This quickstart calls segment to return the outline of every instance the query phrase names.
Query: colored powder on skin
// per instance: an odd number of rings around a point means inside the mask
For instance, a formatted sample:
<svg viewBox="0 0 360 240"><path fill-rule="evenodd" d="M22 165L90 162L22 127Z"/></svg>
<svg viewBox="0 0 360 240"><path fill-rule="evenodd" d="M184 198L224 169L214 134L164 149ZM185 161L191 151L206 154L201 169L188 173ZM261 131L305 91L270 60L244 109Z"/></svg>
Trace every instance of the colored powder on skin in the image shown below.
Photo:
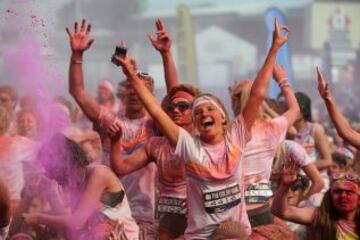
<svg viewBox="0 0 360 240"><path fill-rule="evenodd" d="M37 38L36 33L38 33L40 27L44 37L49 37L46 33L46 21L40 17L34 14L24 14L9 8L0 16L2 21L6 21L6 29L11 29L12 37L8 42L6 47L1 48L3 57L4 69L2 78L6 78L15 88L21 96L28 95L34 100L39 118L40 127L37 140L42 144L48 142L56 133L67 130L71 123L69 116L54 102L54 97L65 93L67 89L66 85L67 80L47 65L46 60L50 60L42 54L44 44ZM43 164L61 164L64 160L64 156L51 155L51 159L44 160ZM72 191L70 199L79 199L80 194ZM54 148L62 147L65 152L65 146L55 144ZM24 1L16 1L19 3ZM51 148L51 144L47 147ZM70 176L66 174L63 176Z"/></svg>

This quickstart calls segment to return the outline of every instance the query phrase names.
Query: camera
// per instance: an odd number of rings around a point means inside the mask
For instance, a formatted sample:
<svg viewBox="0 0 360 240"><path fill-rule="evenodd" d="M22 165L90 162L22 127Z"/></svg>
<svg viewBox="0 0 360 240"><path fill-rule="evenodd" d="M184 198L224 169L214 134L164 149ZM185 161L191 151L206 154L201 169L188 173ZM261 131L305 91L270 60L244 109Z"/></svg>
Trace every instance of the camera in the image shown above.
<svg viewBox="0 0 360 240"><path fill-rule="evenodd" d="M123 46L119 45L117 45L115 49L115 51L113 55L112 56L111 60L114 64L118 66L120 65L118 61L115 58L115 56L122 58L124 58L126 56L127 52L127 48Z"/></svg>

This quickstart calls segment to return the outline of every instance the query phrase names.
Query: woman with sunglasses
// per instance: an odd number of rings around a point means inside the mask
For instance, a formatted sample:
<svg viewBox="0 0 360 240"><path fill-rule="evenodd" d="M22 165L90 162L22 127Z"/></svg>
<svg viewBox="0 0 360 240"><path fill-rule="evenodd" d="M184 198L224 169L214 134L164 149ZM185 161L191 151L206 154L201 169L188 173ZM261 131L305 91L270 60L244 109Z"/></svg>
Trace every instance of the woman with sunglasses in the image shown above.
<svg viewBox="0 0 360 240"><path fill-rule="evenodd" d="M226 220L238 221L247 226L247 234L251 231L247 218L243 200L242 175L241 165L243 148L251 137L249 132L258 113L259 108L266 95L269 81L275 62L276 55L279 49L287 41L287 35L283 36L281 30L288 31L287 27L278 25L275 19L275 30L273 36L273 42L264 64L254 82L248 103L242 114L238 115L230 126L227 113L221 102L215 96L208 94L202 94L195 98L192 107L192 115L195 133L191 134L174 123L171 119L161 108L154 97L145 87L130 66L130 58L118 59L124 71L150 114L158 124L161 131L168 139L171 145L176 147L175 153L185 160L187 180L187 193L189 210L188 219L188 225L185 232L185 239L209 239L220 223Z"/></svg>
<svg viewBox="0 0 360 240"><path fill-rule="evenodd" d="M57 181L59 185L63 188L66 195L71 212L63 215L54 215L43 213L28 213L23 215L25 220L29 224L40 224L59 229L64 228L69 238L78 240L85 239L109 239L110 234L119 234L118 227L121 223L124 229L125 239L139 239L139 228L136 223L131 214L128 201L122 185L115 174L108 167L98 164L90 164L83 149L76 143L61 134L57 134L48 141L41 149L39 153L39 160L43 166L45 175L50 179Z"/></svg>
<svg viewBox="0 0 360 240"><path fill-rule="evenodd" d="M186 226L186 216L187 212L185 171L184 160L175 155L174 149L165 137L151 137L145 144L129 155L125 156L119 155L117 151L121 146L121 139L119 134L115 133L112 136L111 159L111 165L116 174L121 177L146 166L151 163L155 163L158 171L158 189L159 193L156 204L156 216L159 222L158 235L158 239L173 239L183 234ZM159 18L156 22L157 32L157 39L153 39L149 34L149 38L156 49L161 52L163 59L165 74L165 79L167 83L168 93L162 102L162 107L174 122L176 124L191 133L193 129L191 113L191 106L194 98L199 94L199 90L191 85L187 84L178 84L177 72L171 56L170 48L171 42L163 23ZM121 126L112 126L115 128L121 132Z"/></svg>
<svg viewBox="0 0 360 240"><path fill-rule="evenodd" d="M151 137L146 143L131 154L127 156L122 156L118 154L118 148L121 147L121 126L117 126L119 134L112 135L111 155L111 166L115 173L120 177L142 168L151 163L155 163L158 170L158 186L159 194L156 204L156 214L159 221L158 236L159 239L174 239L183 234L186 226L187 205L186 202L186 190L185 169L184 160L179 157L174 153L174 149L165 137ZM190 85L181 84L173 87L163 101L163 108L173 121L180 127L191 133L193 130L191 111L191 107L193 100L199 93L198 89Z"/></svg>
<svg viewBox="0 0 360 240"><path fill-rule="evenodd" d="M310 229L308 239L325 239L330 240L359 239L360 235L360 178L356 173L348 172L344 172L338 173L332 176L332 180L330 188L325 194L320 207L307 207L301 208L294 206L289 206L287 202L287 196L289 188L293 183L297 181L297 169L293 167L284 168L281 184L276 192L272 207L273 214L283 219L308 226Z"/></svg>

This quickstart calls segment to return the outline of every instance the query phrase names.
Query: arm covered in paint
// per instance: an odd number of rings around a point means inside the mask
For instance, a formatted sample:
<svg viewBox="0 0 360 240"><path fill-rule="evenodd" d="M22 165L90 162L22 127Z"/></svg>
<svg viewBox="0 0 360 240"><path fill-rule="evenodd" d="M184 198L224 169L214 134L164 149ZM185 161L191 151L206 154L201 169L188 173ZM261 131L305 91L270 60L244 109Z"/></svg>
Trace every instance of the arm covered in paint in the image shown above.
<svg viewBox="0 0 360 240"><path fill-rule="evenodd" d="M171 44L172 42L167 31L163 22L161 19L157 19L155 25L156 23L157 32L156 30L157 39L154 39L149 33L148 37L150 41L156 50L160 52L162 58L164 70L167 92L169 92L171 88L178 85L179 83L178 75L172 54L171 49Z"/></svg>
<svg viewBox="0 0 360 240"><path fill-rule="evenodd" d="M319 67L317 67L317 72L318 88L319 92L325 103L329 114L332 121L340 137L341 137L348 142L354 146L358 149L360 149L360 134L351 127L348 121L345 117L341 112L341 111L334 100L330 91L328 83L325 80L321 72Z"/></svg>
<svg viewBox="0 0 360 240"><path fill-rule="evenodd" d="M262 67L258 73L252 86L249 99L244 109L243 114L244 119L246 123L247 128L250 130L254 122L257 117L259 109L262 103L267 95L270 78L274 67L277 53L281 46L286 42L288 38L288 34L282 35L281 30L289 31L286 26L280 26L275 17L275 29L273 35L273 41L265 61Z"/></svg>
<svg viewBox="0 0 360 240"><path fill-rule="evenodd" d="M179 128L164 111L161 106L157 101L155 97L145 85L143 81L139 77L133 69L130 62L130 57L126 56L125 58L116 57L122 67L124 74L125 74L135 90L146 109L151 116L159 127L161 132L166 136L169 141L171 145L175 147L178 139L179 133Z"/></svg>
<svg viewBox="0 0 360 240"><path fill-rule="evenodd" d="M150 162L150 158L147 153L145 145L142 146L134 152L129 155L125 157L122 155L121 136L121 126L115 123L113 127L118 127L114 134L110 134L111 144L110 161L111 169L115 172L117 176L121 177L146 166ZM151 140L149 139L146 144Z"/></svg>
<svg viewBox="0 0 360 240"><path fill-rule="evenodd" d="M300 109L294 93L288 81L285 68L279 65L275 65L273 71L273 75L275 80L278 84L285 99L285 101L288 107L288 110L282 114L287 119L288 123L288 127L292 126L298 117L300 113Z"/></svg>
<svg viewBox="0 0 360 240"><path fill-rule="evenodd" d="M84 87L84 80L82 64L83 58L83 54L92 44L94 40L90 38L91 24L86 24L86 20L83 18L80 29L79 31L77 22L74 23L74 32L70 32L70 30L66 27L66 31L69 37L72 53L70 61L69 70L69 91L81 108L86 116L92 121L97 121L100 113L100 106L97 102Z"/></svg>
<svg viewBox="0 0 360 240"><path fill-rule="evenodd" d="M295 170L294 165L285 167L284 167L283 171L281 184L275 192L271 210L274 215L282 219L293 222L306 225L310 225L312 223L315 211L315 208L300 208L293 206L289 206L287 202L287 196L290 185L297 181L297 170Z"/></svg>

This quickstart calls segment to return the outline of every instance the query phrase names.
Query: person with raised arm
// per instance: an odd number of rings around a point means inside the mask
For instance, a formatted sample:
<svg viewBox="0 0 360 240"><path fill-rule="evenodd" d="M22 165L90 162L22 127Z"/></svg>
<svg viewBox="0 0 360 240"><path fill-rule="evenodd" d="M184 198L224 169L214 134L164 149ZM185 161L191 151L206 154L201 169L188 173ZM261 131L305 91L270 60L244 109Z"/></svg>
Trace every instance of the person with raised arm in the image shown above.
<svg viewBox="0 0 360 240"><path fill-rule="evenodd" d="M159 220L158 239L174 239L184 234L186 226L187 207L186 190L185 167L184 160L176 155L173 148L165 137L151 137L146 143L131 154L127 156L118 155L118 150L121 146L121 138L120 134L112 134L111 161L111 165L116 174L120 177L142 168L153 161L156 165L158 170L158 186L159 194L156 204L157 219ZM189 133L193 132L193 128L191 110L191 106L194 98L199 94L199 90L190 85L181 84L172 88L163 103L164 109L174 122L174 123L188 131ZM121 126L117 129L121 131Z"/></svg>
<svg viewBox="0 0 360 240"><path fill-rule="evenodd" d="M111 160L111 165L116 174L120 177L142 168L153 161L156 165L158 170L158 186L159 194L156 204L156 216L159 220L158 239L173 239L183 234L186 226L187 205L186 202L186 185L184 160L175 155L173 148L165 137L152 137L142 146L128 156L123 156L118 154L118 150L121 146L121 141L120 134L113 133L112 137ZM171 42L167 32L162 21L159 18L156 23L158 39L153 39L149 34L149 38L156 49L160 51L163 57L165 77L168 88L168 93L162 102L162 107L176 124L191 133L193 130L191 111L191 107L193 100L199 93L198 89L189 84L178 84L176 68L170 52ZM117 129L121 131L121 127L113 126ZM175 83L170 87L168 82Z"/></svg>
<svg viewBox="0 0 360 240"><path fill-rule="evenodd" d="M94 40L90 38L91 29L91 25L86 23L86 20L82 20L80 30L76 21L73 32L66 28L69 38L72 52L69 70L69 90L85 114L94 124L98 126L96 129L99 133L102 139L104 155L110 150L110 139L106 133L111 127L116 122L121 125L122 133L122 148L118 150L118 154L122 154L127 155L142 145L152 136L157 135L157 129L153 122L135 93L133 88L129 81L125 81L122 85L125 89L124 96L124 105L125 109L123 113L115 114L98 103L89 93L84 87L84 80L82 67L83 55L86 50L90 47ZM130 205L133 216L142 230L146 232L149 239L153 239L156 235L155 206L155 196L156 188L155 184L156 170L155 164L151 163L144 168L140 170L123 177L121 181L124 186ZM153 91L153 78L149 75L142 72L138 72L132 59L129 59L130 66L135 75L144 82L151 95Z"/></svg>
<svg viewBox="0 0 360 240"><path fill-rule="evenodd" d="M244 182L246 187L245 198L247 204L248 214L252 228L262 225L273 223L273 218L270 212L270 200L272 193L270 187L270 179L273 160L278 146L284 141L287 130L296 120L300 112L295 96L288 81L285 69L279 65L275 65L273 69L273 75L275 80L278 84L285 98L288 108L283 114L274 118L268 119L265 108L261 106L255 122L251 130L252 139L246 145L244 152L244 159L243 163L244 173ZM241 82L230 88L230 92L232 101L232 108L235 115L240 114L245 108L251 92L253 82L249 80Z"/></svg>
<svg viewBox="0 0 360 240"><path fill-rule="evenodd" d="M324 101L330 117L335 126L336 129L340 137L341 137L348 142L354 146L358 149L360 149L360 133L359 133L353 129L337 105L332 95L330 90L329 85L324 78L322 73L319 67L316 68L317 73L318 89L320 95Z"/></svg>
<svg viewBox="0 0 360 240"><path fill-rule="evenodd" d="M157 39L153 38L149 33L148 37L153 46L161 55L163 63L165 78L167 90L168 94L173 87L178 85L179 83L178 75L172 54L171 49L172 40L171 39L165 27L165 25L161 19L157 19L155 23L157 31L156 30Z"/></svg>
<svg viewBox="0 0 360 240"><path fill-rule="evenodd" d="M287 200L287 196L290 186L297 181L298 167L294 164L290 164L283 169L282 180L280 185L275 194L272 206L272 213L277 216L285 220L305 225L309 227L309 234L308 239L327 239L331 240L352 239L359 239L360 233L360 178L356 173L348 172L341 172L333 175L330 189L325 194L320 207L303 207L289 206Z"/></svg>
<svg viewBox="0 0 360 240"><path fill-rule="evenodd" d="M196 131L192 134L175 124L172 120L162 109L160 105L131 68L129 56L123 59L117 58L122 67L123 71L133 86L149 113L158 124L161 131L168 139L171 145L176 147L175 153L186 161L187 188L189 209L188 222L184 237L188 239L208 239L215 233L216 229L222 222L227 220L240 221L242 225L247 226L247 233L250 234L251 230L246 213L245 205L243 200L242 157L245 144L251 139L250 130L258 114L259 108L266 96L270 79L275 63L276 54L281 46L287 41L288 35L282 35L281 30L289 31L286 26L280 26L275 18L275 28L273 36L273 42L266 59L253 84L248 102L242 114L237 115L231 125L225 109L218 98L210 94L202 94L195 98L192 107L193 123Z"/></svg>

